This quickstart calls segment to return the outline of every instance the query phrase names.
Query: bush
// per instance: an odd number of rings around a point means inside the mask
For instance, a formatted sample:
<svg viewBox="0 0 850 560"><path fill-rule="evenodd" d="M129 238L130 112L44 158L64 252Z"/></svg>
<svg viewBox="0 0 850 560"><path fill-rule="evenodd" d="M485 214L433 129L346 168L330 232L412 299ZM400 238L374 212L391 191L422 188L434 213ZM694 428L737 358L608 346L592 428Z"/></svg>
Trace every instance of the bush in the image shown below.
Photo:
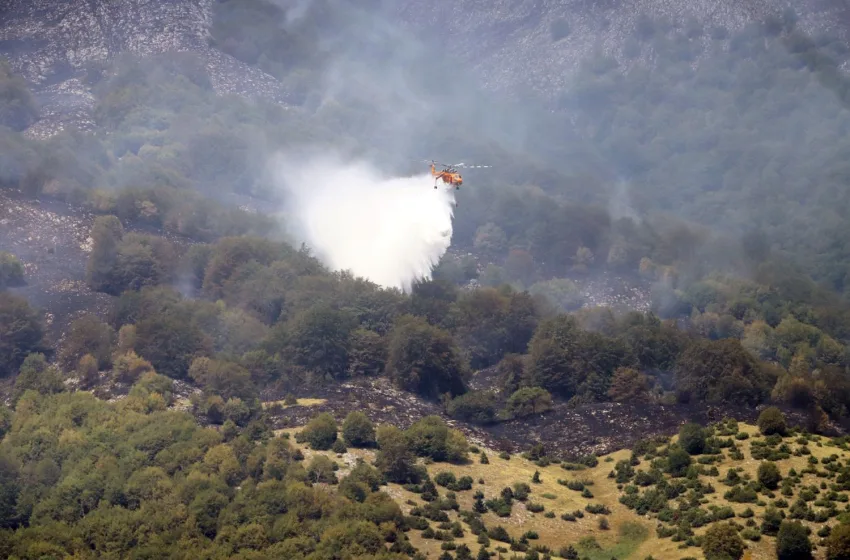
<svg viewBox="0 0 850 560"><path fill-rule="evenodd" d="M687 423L680 428L678 442L680 447L686 451L689 455L698 455L704 452L706 444L706 438L705 431L700 425L693 423Z"/></svg>
<svg viewBox="0 0 850 560"><path fill-rule="evenodd" d="M778 560L806 560L812 558L812 546L808 536L807 529L798 521L790 521L786 520L781 523L776 542L776 551Z"/></svg>
<svg viewBox="0 0 850 560"><path fill-rule="evenodd" d="M468 422L480 424L487 424L493 422L496 418L496 398L493 393L485 391L470 391L451 400L448 405L447 412L450 417Z"/></svg>
<svg viewBox="0 0 850 560"><path fill-rule="evenodd" d="M311 449L318 450L326 450L330 449L337 438L337 427L336 422L333 417L328 413L323 413L312 419L298 435L301 440L306 442L310 445Z"/></svg>
<svg viewBox="0 0 850 560"><path fill-rule="evenodd" d="M682 449L676 448L672 448L668 454L668 472L675 477L680 477L685 475L689 466L691 465L691 458L689 454Z"/></svg>
<svg viewBox="0 0 850 560"><path fill-rule="evenodd" d="M703 536L702 547L706 560L740 560L744 552L745 546L734 525L730 523L718 523L710 526Z"/></svg>
<svg viewBox="0 0 850 560"><path fill-rule="evenodd" d="M762 434L769 436L775 434L782 436L786 435L787 431L785 416L777 407L768 407L760 413L757 423Z"/></svg>
<svg viewBox="0 0 850 560"><path fill-rule="evenodd" d="M842 523L833 528L830 535L826 540L826 556L827 560L844 560L850 557L850 524Z"/></svg>
<svg viewBox="0 0 850 560"><path fill-rule="evenodd" d="M0 251L0 290L10 287L15 287L25 285L24 274L24 269L22 264L18 258L10 253L4 251Z"/></svg>
<svg viewBox="0 0 850 560"><path fill-rule="evenodd" d="M455 483L456 479L455 475L451 472L445 472L445 471L437 474L434 478L434 482L439 485L445 487Z"/></svg>
<svg viewBox="0 0 850 560"><path fill-rule="evenodd" d="M357 411L353 411L346 416L342 426L342 434L346 442L351 446L357 448L361 448L374 447L376 443L376 435L374 425L364 413Z"/></svg>
<svg viewBox="0 0 850 560"><path fill-rule="evenodd" d="M778 468L776 464L772 462L762 462L759 466L757 473L758 481L770 490L775 490L778 486L782 478Z"/></svg>
<svg viewBox="0 0 850 560"><path fill-rule="evenodd" d="M341 454L346 453L347 449L343 439L337 438L332 445L331 449L334 453Z"/></svg>

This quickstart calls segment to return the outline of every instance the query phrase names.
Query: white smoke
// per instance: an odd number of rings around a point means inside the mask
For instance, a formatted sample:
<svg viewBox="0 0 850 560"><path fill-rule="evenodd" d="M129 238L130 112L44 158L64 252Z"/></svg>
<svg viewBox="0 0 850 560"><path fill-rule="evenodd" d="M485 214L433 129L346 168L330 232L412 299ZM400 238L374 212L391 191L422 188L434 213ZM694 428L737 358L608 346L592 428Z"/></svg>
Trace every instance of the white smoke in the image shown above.
<svg viewBox="0 0 850 560"><path fill-rule="evenodd" d="M410 177L386 177L375 167L364 162L343 162L327 156L305 160L281 157L273 164L275 181L286 192L286 223L291 235L307 244L326 265L336 270L349 270L382 286L399 288L407 292L416 280L430 278L432 270L450 245L455 193L441 184L435 191L433 177L427 174Z"/></svg>

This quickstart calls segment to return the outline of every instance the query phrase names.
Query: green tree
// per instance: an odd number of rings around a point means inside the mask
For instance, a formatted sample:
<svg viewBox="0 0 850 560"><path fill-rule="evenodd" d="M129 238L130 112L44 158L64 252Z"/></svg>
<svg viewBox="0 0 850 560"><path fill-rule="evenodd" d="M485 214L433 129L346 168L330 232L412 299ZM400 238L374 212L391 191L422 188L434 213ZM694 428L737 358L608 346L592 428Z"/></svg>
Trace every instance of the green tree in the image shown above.
<svg viewBox="0 0 850 560"><path fill-rule="evenodd" d="M384 373L387 355L387 347L385 338L373 331L359 328L352 331L350 338L350 348L348 354L348 373L349 377L368 376L376 376Z"/></svg>
<svg viewBox="0 0 850 560"><path fill-rule="evenodd" d="M682 354L677 362L675 374L676 387L680 400L685 401L692 400L698 402L731 402L752 405L762 402L769 394L770 381L762 366L743 348L738 340L723 339L721 340L701 340L694 343Z"/></svg>
<svg viewBox="0 0 850 560"><path fill-rule="evenodd" d="M26 391L33 390L44 395L49 395L65 391L65 387L59 371L47 363L44 354L37 353L28 355L21 365L19 373L15 380L12 395L12 401L16 403Z"/></svg>
<svg viewBox="0 0 850 560"><path fill-rule="evenodd" d="M541 413L547 411L552 408L552 398L548 391L539 387L525 387L518 390L511 395L508 400L505 409L506 414L510 417L517 418Z"/></svg>
<svg viewBox="0 0 850 560"><path fill-rule="evenodd" d="M337 438L337 424L333 417L328 413L321 413L310 421L303 429L299 435L308 442L311 448L315 450L329 450Z"/></svg>
<svg viewBox="0 0 850 560"><path fill-rule="evenodd" d="M306 310L295 317L286 326L287 353L295 364L324 377L340 379L348 375L350 338L355 326L353 317L349 314L326 305L317 305Z"/></svg>
<svg viewBox="0 0 850 560"><path fill-rule="evenodd" d="M768 461L764 461L759 466L757 473L758 481L770 490L775 490L778 486L782 478L779 470L776 464Z"/></svg>
<svg viewBox="0 0 850 560"><path fill-rule="evenodd" d="M24 274L24 267L18 258L10 253L4 251L0 251L0 290L10 287L15 287L25 285Z"/></svg>
<svg viewBox="0 0 850 560"><path fill-rule="evenodd" d="M391 379L401 388L435 400L442 394L447 392L456 395L466 392L465 381L468 375L468 369L452 337L448 332L428 324L423 318L406 316L399 319L390 334L387 364L387 371Z"/></svg>
<svg viewBox="0 0 850 560"><path fill-rule="evenodd" d="M342 427L342 434L346 442L353 447L373 447L376 443L376 434L374 426L367 416L363 413L359 411L352 411L345 417Z"/></svg>
<svg viewBox="0 0 850 560"><path fill-rule="evenodd" d="M488 391L470 391L451 400L448 406L448 415L454 418L473 423L482 424L486 424L495 420L496 414L496 398L494 394Z"/></svg>
<svg viewBox="0 0 850 560"><path fill-rule="evenodd" d="M110 215L97 217L94 222L91 235L93 240L92 251L89 257L86 274L87 283L93 291L101 291L117 295L120 291L114 283L113 272L117 263L120 245L124 235L124 229L118 218Z"/></svg>
<svg viewBox="0 0 850 560"><path fill-rule="evenodd" d="M681 477L685 475L692 462L691 456L683 449L674 447L669 450L668 457L668 472L675 477Z"/></svg>
<svg viewBox="0 0 850 560"><path fill-rule="evenodd" d="M381 425L377 431L377 437L379 448L375 462L376 467L385 475L390 482L404 483L418 481L418 476L415 467L415 457L409 446L404 433L395 426Z"/></svg>
<svg viewBox="0 0 850 560"><path fill-rule="evenodd" d="M850 559L850 525L842 523L832 528L830 535L826 538L826 556L827 560L846 560Z"/></svg>
<svg viewBox="0 0 850 560"><path fill-rule="evenodd" d="M698 455L704 452L706 444L706 438L705 431L699 424L691 423L686 423L680 428L678 441L680 446L691 455Z"/></svg>
<svg viewBox="0 0 850 560"><path fill-rule="evenodd" d="M768 407L761 412L758 418L757 423L761 432L765 435L772 435L774 434L785 435L787 428L784 414L777 407Z"/></svg>
<svg viewBox="0 0 850 560"><path fill-rule="evenodd" d="M781 523L776 540L776 551L778 560L810 560L812 557L812 545L809 539L806 527L802 525L799 521L792 521L786 520Z"/></svg>
<svg viewBox="0 0 850 560"><path fill-rule="evenodd" d="M32 353L42 353L48 350L44 342L44 328L41 319L25 299L5 292L0 292L0 375L7 376L17 371L27 356Z"/></svg>
<svg viewBox="0 0 850 560"><path fill-rule="evenodd" d="M744 553L745 545L734 526L728 523L715 523L710 526L703 537L702 550L706 560L740 560Z"/></svg>
<svg viewBox="0 0 850 560"><path fill-rule="evenodd" d="M66 370L72 370L87 353L96 358L98 369L108 369L112 364L112 349L116 339L116 334L112 328L92 314L87 314L72 322L60 353L60 359L63 366Z"/></svg>
<svg viewBox="0 0 850 560"><path fill-rule="evenodd" d="M609 398L615 402L645 404L651 401L650 388L650 381L647 376L632 368L621 367L616 369L612 377L610 386L607 393Z"/></svg>

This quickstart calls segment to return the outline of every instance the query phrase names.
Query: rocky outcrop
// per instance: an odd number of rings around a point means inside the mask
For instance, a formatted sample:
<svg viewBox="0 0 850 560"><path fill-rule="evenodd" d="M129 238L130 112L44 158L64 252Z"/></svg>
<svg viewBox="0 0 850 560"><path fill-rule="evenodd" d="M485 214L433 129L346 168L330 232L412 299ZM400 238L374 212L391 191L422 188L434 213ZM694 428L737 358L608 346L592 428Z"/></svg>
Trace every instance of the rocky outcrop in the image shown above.
<svg viewBox="0 0 850 560"><path fill-rule="evenodd" d="M197 54L205 62L213 86L218 93L261 97L285 103L285 95L278 80L207 45L207 37L211 20L212 0L7 0L0 9L0 54L8 58L14 71L30 82L40 106L42 119L27 131L30 136L46 137L69 125L85 130L92 128L91 112L94 100L84 80L88 69L107 62L124 53L145 55L187 51Z"/></svg>

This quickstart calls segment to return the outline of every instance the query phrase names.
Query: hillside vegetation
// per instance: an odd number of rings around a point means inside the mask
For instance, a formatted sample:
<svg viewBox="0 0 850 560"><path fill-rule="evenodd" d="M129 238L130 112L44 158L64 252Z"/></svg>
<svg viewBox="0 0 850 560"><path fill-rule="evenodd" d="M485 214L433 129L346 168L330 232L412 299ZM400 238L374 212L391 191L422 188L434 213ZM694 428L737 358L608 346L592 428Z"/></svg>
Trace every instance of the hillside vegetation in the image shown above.
<svg viewBox="0 0 850 560"><path fill-rule="evenodd" d="M258 560L284 557L299 560L438 558L444 560L498 558L522 559L704 558L708 560L758 558L843 558L849 532L850 451L846 438L828 438L787 427L779 410L764 409L757 427L726 420L707 428L686 423L675 438L657 438L609 455L559 458L539 444L520 456L475 446L437 417L424 417L403 431L392 425L374 426L363 413L352 412L339 422L323 413L301 428L274 432L256 420L240 431L232 425L202 429L189 414L166 410L174 401L172 381L149 372L118 403L106 403L84 392L55 394L24 391L14 412L4 408L0 449L0 548L5 558L233 558Z"/></svg>

